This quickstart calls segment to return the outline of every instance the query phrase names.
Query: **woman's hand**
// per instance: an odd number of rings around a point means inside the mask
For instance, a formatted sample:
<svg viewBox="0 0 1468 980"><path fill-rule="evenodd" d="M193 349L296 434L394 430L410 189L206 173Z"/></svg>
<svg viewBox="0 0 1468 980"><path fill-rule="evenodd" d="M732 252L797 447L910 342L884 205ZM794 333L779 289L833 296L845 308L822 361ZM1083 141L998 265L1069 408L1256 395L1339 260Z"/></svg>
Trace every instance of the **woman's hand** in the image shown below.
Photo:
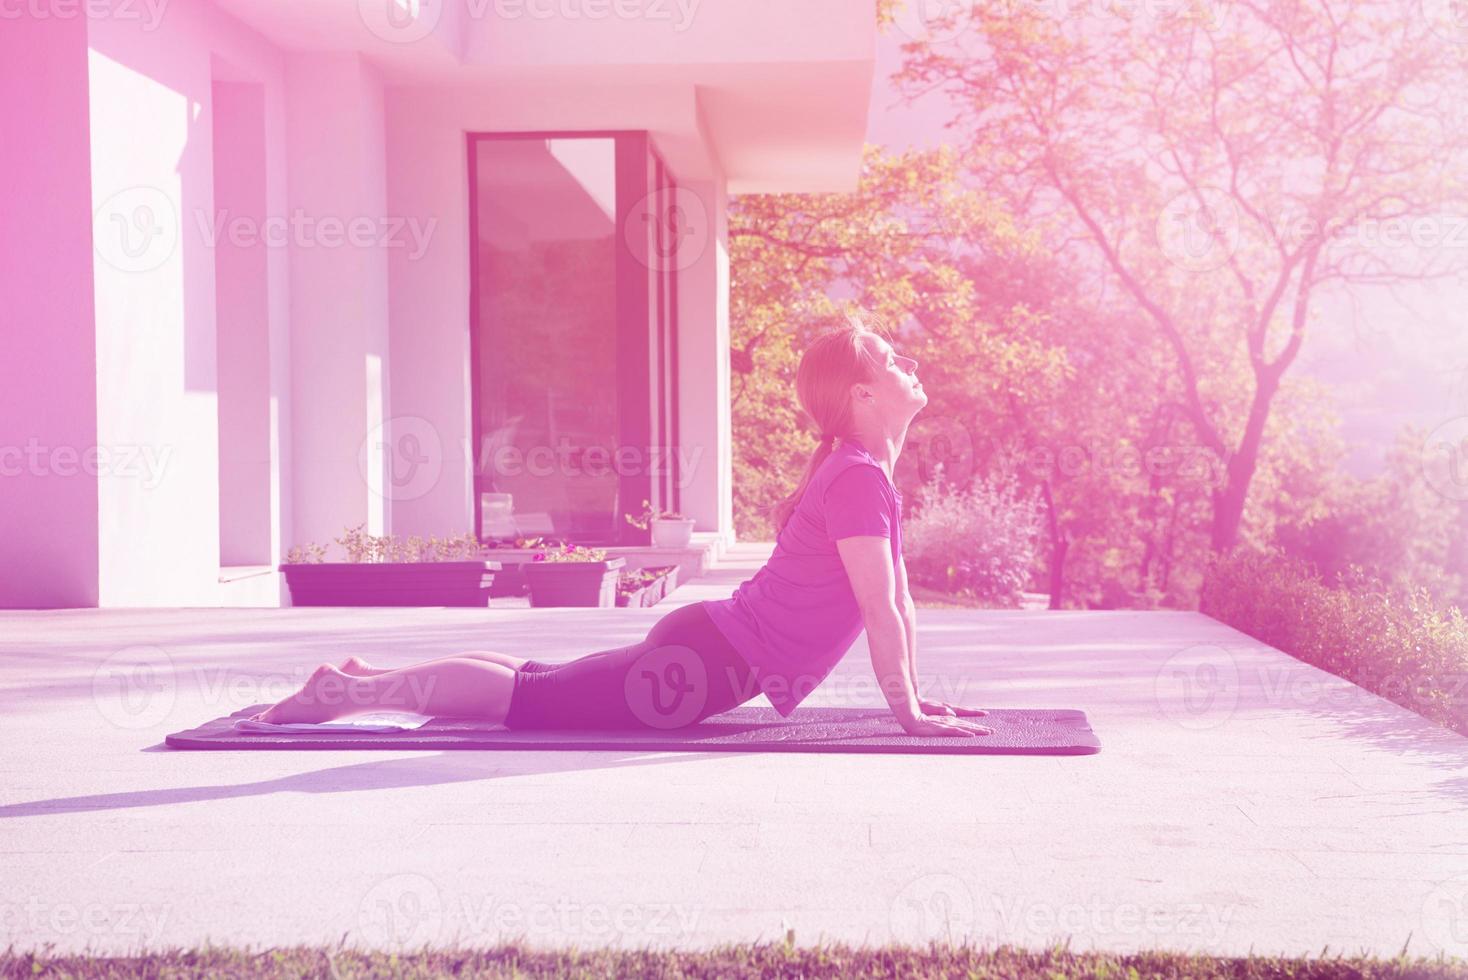
<svg viewBox="0 0 1468 980"><path fill-rule="evenodd" d="M951 716L926 714L920 717L898 717L905 732L910 735L928 737L947 736L968 737L994 734L992 728Z"/></svg>
<svg viewBox="0 0 1468 980"><path fill-rule="evenodd" d="M926 715L949 716L977 717L989 714L986 710L955 705L944 702L919 699L919 704L922 711Z"/></svg>

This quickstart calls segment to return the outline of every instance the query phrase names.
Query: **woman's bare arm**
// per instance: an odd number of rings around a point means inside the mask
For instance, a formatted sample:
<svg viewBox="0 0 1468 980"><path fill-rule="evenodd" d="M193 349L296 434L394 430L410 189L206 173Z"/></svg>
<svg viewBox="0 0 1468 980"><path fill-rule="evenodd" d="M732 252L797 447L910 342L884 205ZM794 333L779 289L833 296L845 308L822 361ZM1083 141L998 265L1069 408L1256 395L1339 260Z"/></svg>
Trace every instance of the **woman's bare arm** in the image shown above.
<svg viewBox="0 0 1468 980"><path fill-rule="evenodd" d="M922 711L910 671L910 651L906 624L897 604L896 585L889 540L881 536L858 535L839 539L836 544L862 614L876 679L890 708L906 732L916 735L967 735L992 734L992 729L945 715L927 716Z"/></svg>

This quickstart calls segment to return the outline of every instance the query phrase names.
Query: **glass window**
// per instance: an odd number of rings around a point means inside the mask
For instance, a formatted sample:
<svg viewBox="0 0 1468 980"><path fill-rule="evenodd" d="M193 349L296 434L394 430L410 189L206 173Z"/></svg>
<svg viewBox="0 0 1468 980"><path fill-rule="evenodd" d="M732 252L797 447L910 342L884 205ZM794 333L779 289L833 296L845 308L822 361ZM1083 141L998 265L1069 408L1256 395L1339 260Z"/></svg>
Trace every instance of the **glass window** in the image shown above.
<svg viewBox="0 0 1468 980"><path fill-rule="evenodd" d="M543 534L587 544L645 544L649 532L628 525L621 515L640 511L643 498L669 510L678 507L673 474L676 438L675 271L649 260L641 236L656 231L654 218L673 189L671 176L649 148L646 133L604 135L478 134L470 135L473 387L475 440L475 484L481 537Z"/></svg>

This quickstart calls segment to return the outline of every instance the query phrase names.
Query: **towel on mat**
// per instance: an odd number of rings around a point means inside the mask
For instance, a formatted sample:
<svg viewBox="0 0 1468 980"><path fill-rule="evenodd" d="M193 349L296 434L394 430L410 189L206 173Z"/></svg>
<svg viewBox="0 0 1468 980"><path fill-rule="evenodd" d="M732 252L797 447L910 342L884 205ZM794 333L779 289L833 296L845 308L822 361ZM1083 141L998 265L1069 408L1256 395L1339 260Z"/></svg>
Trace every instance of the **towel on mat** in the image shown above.
<svg viewBox="0 0 1468 980"><path fill-rule="evenodd" d="M324 732L389 733L417 729L431 720L431 716L408 712L372 712L337 721L320 723L271 723L242 718L235 721L233 727L236 731L257 733Z"/></svg>

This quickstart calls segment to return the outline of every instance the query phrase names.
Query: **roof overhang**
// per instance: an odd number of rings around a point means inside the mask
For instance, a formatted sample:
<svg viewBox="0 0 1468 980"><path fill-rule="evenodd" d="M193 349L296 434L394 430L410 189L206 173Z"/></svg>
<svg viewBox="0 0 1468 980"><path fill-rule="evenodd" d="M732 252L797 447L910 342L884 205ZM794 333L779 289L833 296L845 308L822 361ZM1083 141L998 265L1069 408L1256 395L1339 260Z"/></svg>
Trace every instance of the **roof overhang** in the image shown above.
<svg viewBox="0 0 1468 980"><path fill-rule="evenodd" d="M388 85L437 88L502 104L527 106L529 128L549 130L585 128L650 130L682 177L724 176L731 193L851 191L857 185L875 65L876 30L873 0L502 0L215 0L218 6L289 53L356 52L375 65ZM594 120L588 118L587 103L601 107Z"/></svg>

